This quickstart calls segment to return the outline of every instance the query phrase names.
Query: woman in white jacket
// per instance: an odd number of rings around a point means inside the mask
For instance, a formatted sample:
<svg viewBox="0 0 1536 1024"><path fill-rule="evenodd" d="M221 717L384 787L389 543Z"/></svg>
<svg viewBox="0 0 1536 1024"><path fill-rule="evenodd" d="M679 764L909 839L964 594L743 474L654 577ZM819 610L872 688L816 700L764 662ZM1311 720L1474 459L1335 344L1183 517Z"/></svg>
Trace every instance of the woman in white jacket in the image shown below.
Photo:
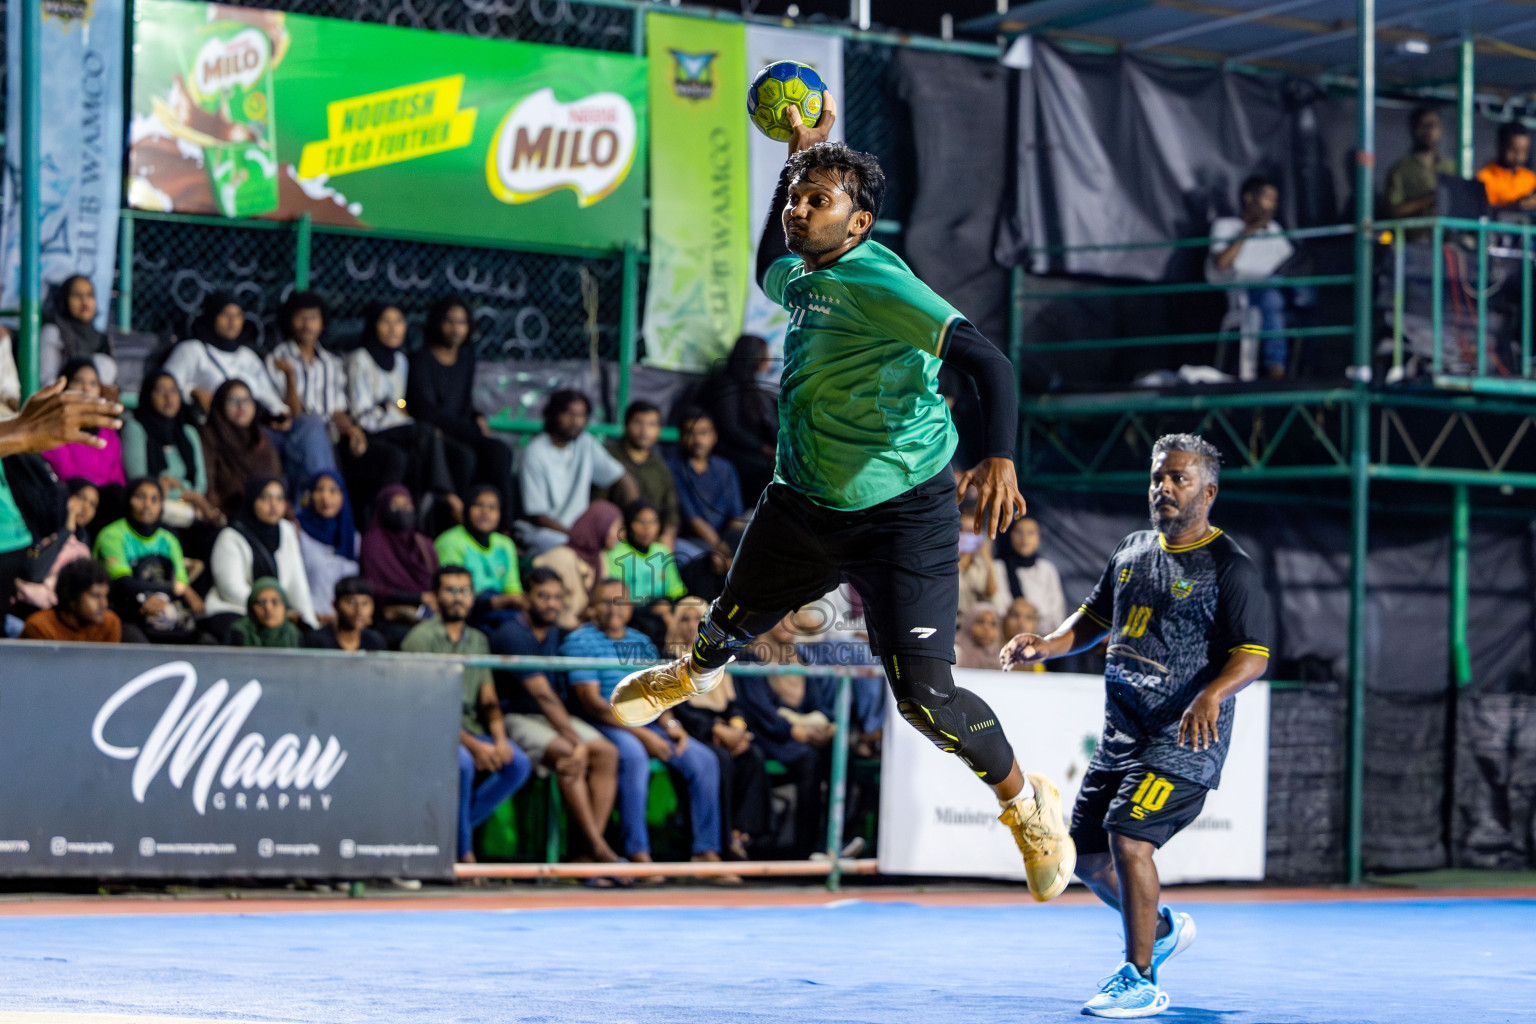
<svg viewBox="0 0 1536 1024"><path fill-rule="evenodd" d="M286 517L288 504L283 482L276 478L256 478L247 487L245 503L232 524L217 535L209 564L213 583L205 602L204 629L222 642L227 642L227 633L234 622L244 615L253 580L266 576L276 577L289 597L290 615L303 625L315 629L318 624L302 554L298 530Z"/></svg>

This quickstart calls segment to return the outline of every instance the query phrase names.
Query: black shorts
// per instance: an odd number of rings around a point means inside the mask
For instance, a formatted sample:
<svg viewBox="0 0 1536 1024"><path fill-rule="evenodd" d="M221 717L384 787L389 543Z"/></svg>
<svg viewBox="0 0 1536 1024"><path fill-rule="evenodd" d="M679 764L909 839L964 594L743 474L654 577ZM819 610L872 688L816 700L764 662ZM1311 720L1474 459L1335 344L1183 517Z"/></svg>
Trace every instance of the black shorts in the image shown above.
<svg viewBox="0 0 1536 1024"><path fill-rule="evenodd" d="M823 507L784 484L774 482L764 492L738 547L726 584L734 598L753 612L781 616L819 599L847 580L861 597L871 642L876 654L925 655L953 663L958 599L959 518L952 475L947 470L906 492L862 511L843 511Z"/></svg>
<svg viewBox="0 0 1536 1024"><path fill-rule="evenodd" d="M1079 854L1106 853L1109 849L1108 832L1148 842L1158 849L1199 815L1209 790L1199 784L1158 771L1137 768L1129 770L1090 769L1083 779L1073 811L1070 831Z"/></svg>

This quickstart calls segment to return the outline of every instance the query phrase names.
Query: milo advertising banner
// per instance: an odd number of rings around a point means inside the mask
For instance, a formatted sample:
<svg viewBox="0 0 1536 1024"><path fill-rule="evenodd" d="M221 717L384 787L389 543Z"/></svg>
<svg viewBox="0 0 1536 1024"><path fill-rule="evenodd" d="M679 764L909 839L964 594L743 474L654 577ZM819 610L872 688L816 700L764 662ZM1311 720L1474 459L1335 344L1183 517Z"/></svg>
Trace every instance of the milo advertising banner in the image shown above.
<svg viewBox="0 0 1536 1024"><path fill-rule="evenodd" d="M742 326L757 212L748 209L749 171L746 44L742 25L690 17L649 14L645 23L650 64L650 100L654 115L651 149L651 261L645 315L648 362L665 368L702 371L728 353Z"/></svg>
<svg viewBox="0 0 1536 1024"><path fill-rule="evenodd" d="M316 223L497 241L612 248L643 239L644 154L647 128L645 60L636 57L407 29L181 0L138 0L127 202L136 209L292 220L308 212Z"/></svg>

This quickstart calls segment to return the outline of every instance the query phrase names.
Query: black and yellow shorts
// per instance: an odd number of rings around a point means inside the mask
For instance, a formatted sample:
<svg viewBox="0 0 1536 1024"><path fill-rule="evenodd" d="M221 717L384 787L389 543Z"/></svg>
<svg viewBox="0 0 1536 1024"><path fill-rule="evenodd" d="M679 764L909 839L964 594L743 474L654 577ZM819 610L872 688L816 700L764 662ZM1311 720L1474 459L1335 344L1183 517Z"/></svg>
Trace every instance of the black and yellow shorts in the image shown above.
<svg viewBox="0 0 1536 1024"><path fill-rule="evenodd" d="M1073 810L1070 831L1079 854L1105 853L1109 850L1108 832L1148 842L1158 849L1199 816L1209 789L1179 777L1141 767L1127 770L1090 769L1083 779Z"/></svg>

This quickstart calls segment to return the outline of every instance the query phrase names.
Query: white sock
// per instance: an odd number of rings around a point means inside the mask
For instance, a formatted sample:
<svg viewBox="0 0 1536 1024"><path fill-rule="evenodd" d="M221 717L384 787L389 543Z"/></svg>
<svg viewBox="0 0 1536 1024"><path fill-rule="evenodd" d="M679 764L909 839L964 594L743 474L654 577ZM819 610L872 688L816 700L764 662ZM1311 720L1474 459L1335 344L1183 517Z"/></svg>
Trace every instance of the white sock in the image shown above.
<svg viewBox="0 0 1536 1024"><path fill-rule="evenodd" d="M999 805L1005 809L1013 804L1026 799L1034 799L1038 803L1040 794L1026 776L1023 788L1012 798L1005 800L999 797Z"/></svg>

